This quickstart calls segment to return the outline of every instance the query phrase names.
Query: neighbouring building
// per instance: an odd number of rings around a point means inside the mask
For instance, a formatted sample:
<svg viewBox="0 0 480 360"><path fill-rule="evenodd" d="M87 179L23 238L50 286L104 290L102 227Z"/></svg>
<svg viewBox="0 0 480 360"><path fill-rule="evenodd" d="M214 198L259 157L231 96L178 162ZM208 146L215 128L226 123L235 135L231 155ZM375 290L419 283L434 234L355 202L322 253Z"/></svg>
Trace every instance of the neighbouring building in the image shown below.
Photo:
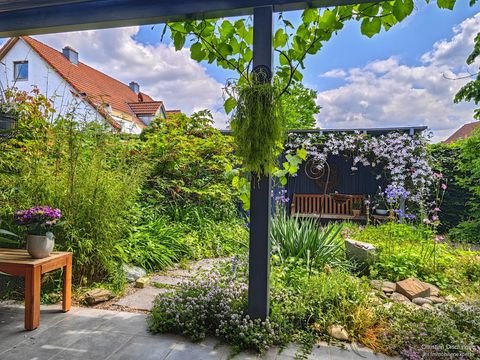
<svg viewBox="0 0 480 360"><path fill-rule="evenodd" d="M65 114L75 109L75 116L79 120L106 122L115 130L127 133L138 134L156 117L167 118L167 112L162 101L156 101L146 94L141 92L139 84L133 81L127 85L79 61L79 53L68 45L60 52L28 36L11 38L0 50L0 90L14 87L20 90L30 91L34 85L44 94L54 100L54 107L59 114Z"/></svg>
<svg viewBox="0 0 480 360"><path fill-rule="evenodd" d="M444 143L452 143L457 141L463 139L470 137L476 129L480 128L480 121L475 121L477 122L473 122L465 124L444 141Z"/></svg>

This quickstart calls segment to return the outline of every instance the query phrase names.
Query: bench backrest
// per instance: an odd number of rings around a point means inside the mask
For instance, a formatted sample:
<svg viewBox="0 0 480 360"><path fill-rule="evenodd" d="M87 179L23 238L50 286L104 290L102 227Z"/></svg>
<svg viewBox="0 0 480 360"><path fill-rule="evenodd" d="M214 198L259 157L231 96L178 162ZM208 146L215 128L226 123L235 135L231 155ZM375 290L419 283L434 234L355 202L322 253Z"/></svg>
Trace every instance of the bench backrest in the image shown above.
<svg viewBox="0 0 480 360"><path fill-rule="evenodd" d="M291 214L318 214L341 215L352 215L352 209L353 203L359 201L362 205L362 209L364 208L363 203L364 205L365 195L332 195L310 194L294 194L291 207Z"/></svg>

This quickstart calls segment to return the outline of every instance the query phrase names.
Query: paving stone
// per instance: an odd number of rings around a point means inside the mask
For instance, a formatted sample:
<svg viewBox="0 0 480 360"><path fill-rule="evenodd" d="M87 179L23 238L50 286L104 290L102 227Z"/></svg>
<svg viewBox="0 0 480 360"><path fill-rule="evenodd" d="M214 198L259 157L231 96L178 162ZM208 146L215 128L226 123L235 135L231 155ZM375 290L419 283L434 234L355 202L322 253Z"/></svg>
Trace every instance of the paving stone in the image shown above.
<svg viewBox="0 0 480 360"><path fill-rule="evenodd" d="M97 328L97 330L104 332L120 333L138 336L146 336L150 335L147 325L147 315L143 314L130 313L126 312L120 312L113 317L109 319Z"/></svg>
<svg viewBox="0 0 480 360"><path fill-rule="evenodd" d="M127 342L133 337L129 335L115 334L111 334L104 332L96 332L86 336L84 336L80 339L66 348L61 352L53 357L52 360L91 360L104 359L116 352Z"/></svg>
<svg viewBox="0 0 480 360"><path fill-rule="evenodd" d="M301 347L299 344L291 343L279 352L279 355L288 356L294 357L297 353Z"/></svg>
<svg viewBox="0 0 480 360"><path fill-rule="evenodd" d="M193 360L191 359L200 360L219 360L228 359L230 352L227 348L221 347L212 347L201 343L197 344L185 342L175 344L171 352L167 356L164 360Z"/></svg>
<svg viewBox="0 0 480 360"><path fill-rule="evenodd" d="M329 357L329 347L328 343L324 342L318 342L317 344L313 346L311 353L310 355L309 353L308 359L314 360L319 359L328 359Z"/></svg>
<svg viewBox="0 0 480 360"><path fill-rule="evenodd" d="M153 277L149 280L153 283L164 284L162 285L172 286L176 286L189 280L184 277L176 277L164 275L157 275Z"/></svg>
<svg viewBox="0 0 480 360"><path fill-rule="evenodd" d="M355 358L359 358L359 356L351 351L347 349L343 349L332 346L328 348L329 355L328 359L331 360L351 360Z"/></svg>
<svg viewBox="0 0 480 360"><path fill-rule="evenodd" d="M166 336L160 336L150 337L136 336L128 341L123 347L109 357L108 360L130 360L134 359L149 360L160 360L165 358L173 349L177 341L186 341L184 340Z"/></svg>
<svg viewBox="0 0 480 360"><path fill-rule="evenodd" d="M430 296L430 287L424 283L415 278L409 278L404 280L403 280L396 283L396 292L406 296L407 298L411 300L418 297L426 297Z"/></svg>
<svg viewBox="0 0 480 360"><path fill-rule="evenodd" d="M162 289L150 287L146 287L148 288L141 289L119 300L116 304L121 306L126 307L133 309L149 311L153 308L153 303L155 299L159 294L163 294L172 291L169 289Z"/></svg>
<svg viewBox="0 0 480 360"><path fill-rule="evenodd" d="M231 348L221 344L214 338L207 338L204 342L193 344L188 339L175 335L150 335L146 330L145 315L87 308L74 308L59 321L56 317L59 306L55 307L41 307L46 319L51 316L51 321L45 321L38 330L27 332L23 331L23 309L19 308L13 309L0 307L0 315L5 320L18 319L18 325L0 324L0 342L14 334L17 342L12 346L0 344L0 360L103 360L130 360L134 359L149 360L209 360L213 359L225 360L230 358ZM362 360L378 360L387 358L382 355L376 355L368 349L358 346L342 350L322 342L313 347L308 359L315 360ZM240 354L233 359L242 360L262 358L269 360L293 360L301 346L292 344L279 353L279 348L272 348L262 357L246 352Z"/></svg>
<svg viewBox="0 0 480 360"><path fill-rule="evenodd" d="M216 265L227 262L231 261L231 258L215 258L213 259L203 259L198 261L192 262L189 264L189 268L194 271L209 271L213 270Z"/></svg>
<svg viewBox="0 0 480 360"><path fill-rule="evenodd" d="M182 269L177 269L173 270L168 270L170 271L166 272L166 276L172 277L176 277L191 278L195 276L197 272L192 270Z"/></svg>

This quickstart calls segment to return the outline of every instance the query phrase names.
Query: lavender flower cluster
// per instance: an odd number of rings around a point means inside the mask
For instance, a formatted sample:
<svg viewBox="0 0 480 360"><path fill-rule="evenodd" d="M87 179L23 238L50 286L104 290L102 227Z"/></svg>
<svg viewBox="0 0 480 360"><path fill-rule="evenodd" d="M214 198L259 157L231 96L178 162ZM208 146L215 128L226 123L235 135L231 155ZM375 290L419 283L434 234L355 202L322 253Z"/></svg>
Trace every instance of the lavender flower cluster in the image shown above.
<svg viewBox="0 0 480 360"><path fill-rule="evenodd" d="M396 203L401 200L405 200L410 196L410 192L406 190L403 186L393 185L392 184L387 186L384 192L386 197L387 202L390 204Z"/></svg>
<svg viewBox="0 0 480 360"><path fill-rule="evenodd" d="M49 206L36 206L29 209L16 211L14 214L14 223L18 225L26 226L30 226L51 227L57 224L60 219L62 218L62 214L60 209L48 207Z"/></svg>
<svg viewBox="0 0 480 360"><path fill-rule="evenodd" d="M180 334L188 337L195 341L200 341L208 335L214 335L220 337L228 343L233 344L241 349L248 349L262 352L275 343L277 332L274 325L268 321L253 320L246 315L247 301L247 287L245 283L223 277L215 270L206 278L201 278L182 284L175 293L157 298L149 322L150 331L163 333L168 332Z"/></svg>
<svg viewBox="0 0 480 360"><path fill-rule="evenodd" d="M283 206L287 204L288 204L289 200L288 193L286 189L280 189L275 197L275 201L279 206Z"/></svg>

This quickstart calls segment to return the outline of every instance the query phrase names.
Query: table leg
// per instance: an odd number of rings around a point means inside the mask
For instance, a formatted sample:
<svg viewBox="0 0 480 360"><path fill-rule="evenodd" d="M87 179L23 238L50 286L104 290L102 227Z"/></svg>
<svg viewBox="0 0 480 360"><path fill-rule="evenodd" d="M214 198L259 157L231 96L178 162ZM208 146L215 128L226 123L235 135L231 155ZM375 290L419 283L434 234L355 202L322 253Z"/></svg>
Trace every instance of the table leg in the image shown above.
<svg viewBox="0 0 480 360"><path fill-rule="evenodd" d="M70 310L71 306L71 300L72 278L72 254L68 254L67 257L66 265L63 270L63 297L62 308L63 312L67 312Z"/></svg>
<svg viewBox="0 0 480 360"><path fill-rule="evenodd" d="M30 266L26 268L25 277L25 330L34 330L39 326L40 322L40 299L41 277L41 267Z"/></svg>

